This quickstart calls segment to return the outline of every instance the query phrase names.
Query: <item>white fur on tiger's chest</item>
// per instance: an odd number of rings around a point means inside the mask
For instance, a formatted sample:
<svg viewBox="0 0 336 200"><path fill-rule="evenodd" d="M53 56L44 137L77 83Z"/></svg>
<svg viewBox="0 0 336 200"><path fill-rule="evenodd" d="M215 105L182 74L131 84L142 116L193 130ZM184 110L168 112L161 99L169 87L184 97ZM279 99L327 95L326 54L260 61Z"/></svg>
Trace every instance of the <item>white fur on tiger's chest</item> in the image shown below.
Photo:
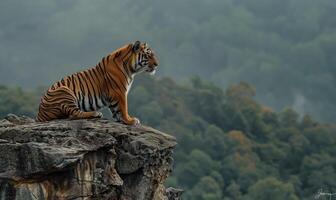
<svg viewBox="0 0 336 200"><path fill-rule="evenodd" d="M126 94L127 96L131 88L133 82L133 78L131 81L130 79L130 82L127 86L126 90Z"/></svg>

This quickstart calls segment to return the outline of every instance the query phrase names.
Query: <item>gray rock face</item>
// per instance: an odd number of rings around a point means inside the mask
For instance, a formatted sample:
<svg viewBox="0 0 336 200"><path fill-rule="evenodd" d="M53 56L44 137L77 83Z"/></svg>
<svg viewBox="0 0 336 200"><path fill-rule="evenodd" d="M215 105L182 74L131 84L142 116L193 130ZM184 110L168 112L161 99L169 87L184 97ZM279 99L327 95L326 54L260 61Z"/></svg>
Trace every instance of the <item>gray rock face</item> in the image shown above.
<svg viewBox="0 0 336 200"><path fill-rule="evenodd" d="M134 127L123 125L106 120L62 120L45 123L37 123L30 119L11 115L0 121L0 200L7 200L59 200L81 199L118 200L146 200L153 199L158 200L181 199L173 189L166 191L163 184L172 169L172 151L176 144L175 138L169 135L145 126Z"/></svg>

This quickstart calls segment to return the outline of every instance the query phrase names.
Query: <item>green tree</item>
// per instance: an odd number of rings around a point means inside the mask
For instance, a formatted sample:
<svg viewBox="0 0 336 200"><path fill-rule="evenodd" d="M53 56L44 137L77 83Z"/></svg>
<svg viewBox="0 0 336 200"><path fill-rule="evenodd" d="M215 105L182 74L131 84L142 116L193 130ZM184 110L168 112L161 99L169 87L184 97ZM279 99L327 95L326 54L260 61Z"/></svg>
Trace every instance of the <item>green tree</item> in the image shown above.
<svg viewBox="0 0 336 200"><path fill-rule="evenodd" d="M200 179L200 180L194 187L191 191L192 195L192 198L189 199L202 200L221 200L222 198L222 192L220 186L216 181L216 180L211 177L207 176L205 176Z"/></svg>
<svg viewBox="0 0 336 200"><path fill-rule="evenodd" d="M276 200L281 200L285 199L292 200L296 200L300 199L295 195L294 186L290 183L284 183L281 181L273 177L267 177L269 178L262 179L258 181L248 189L248 196L245 196L245 199L250 199L267 200L271 199Z"/></svg>
<svg viewBox="0 0 336 200"><path fill-rule="evenodd" d="M16 88L9 88L4 86L0 86L0 117L5 117L8 113L12 113L20 115L26 115L32 117L36 116L38 105L38 99L37 95L33 92L27 92L18 87Z"/></svg>
<svg viewBox="0 0 336 200"><path fill-rule="evenodd" d="M225 196L229 196L232 199L236 199L238 200L242 198L242 194L240 190L240 186L234 181L233 180L227 188L226 187L226 192L224 192L228 194Z"/></svg>

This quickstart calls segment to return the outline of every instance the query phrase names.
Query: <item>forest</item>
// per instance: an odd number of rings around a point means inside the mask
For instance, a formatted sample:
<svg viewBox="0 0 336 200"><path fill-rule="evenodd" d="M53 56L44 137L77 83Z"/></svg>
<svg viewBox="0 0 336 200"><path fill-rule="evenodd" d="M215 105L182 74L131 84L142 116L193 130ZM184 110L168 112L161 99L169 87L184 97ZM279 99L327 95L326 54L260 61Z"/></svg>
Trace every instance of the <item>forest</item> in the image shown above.
<svg viewBox="0 0 336 200"><path fill-rule="evenodd" d="M122 45L138 40L145 41L152 47L159 57L161 65L158 75L171 77L175 80L184 82L191 76L196 75L213 82L223 89L242 80L258 88L257 100L279 112L284 106L291 106L301 115L310 114L319 120L335 122L336 116L336 92L335 88L336 82L336 19L334 15L336 8L336 0L182 0L144 0L136 3L131 0L98 0L94 2L90 0L36 0L32 1L10 0L2 0L0 4L0 84L20 86L31 89L48 85L67 74L94 66L101 58ZM42 75L37 79L35 74Z"/></svg>
<svg viewBox="0 0 336 200"><path fill-rule="evenodd" d="M150 76L138 76L129 95L130 113L140 119L142 123L173 135L177 138L178 145L174 154L175 163L173 175L166 181L167 186L181 187L186 191L183 198L187 200L247 200L251 199L266 200L285 200L312 199L321 188L325 191L336 191L336 160L335 156L336 134L336 125L318 122L308 115L301 117L297 112L290 108L285 108L280 112L275 112L270 108L259 103L255 100L256 88L244 82L234 84L224 90L198 77L194 77L184 84L179 84L170 78L154 78ZM0 86L0 93L0 113L1 118L8 113L22 114L34 117L37 111L41 90L27 91L19 88ZM105 117L110 118L109 113L105 111ZM322 196L320 200L328 199Z"/></svg>

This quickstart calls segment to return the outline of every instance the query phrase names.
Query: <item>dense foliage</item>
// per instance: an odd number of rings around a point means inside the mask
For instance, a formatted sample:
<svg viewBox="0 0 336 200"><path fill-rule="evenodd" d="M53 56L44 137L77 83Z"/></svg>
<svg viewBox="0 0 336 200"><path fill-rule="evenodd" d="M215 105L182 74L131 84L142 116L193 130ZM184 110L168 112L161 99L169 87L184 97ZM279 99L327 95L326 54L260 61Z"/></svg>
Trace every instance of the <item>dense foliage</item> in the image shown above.
<svg viewBox="0 0 336 200"><path fill-rule="evenodd" d="M18 87L14 88L10 88L5 86L0 85L0 118L2 118L8 114L8 113L12 113L31 116L32 117L36 114L38 106L38 101L39 97L37 92L29 92L25 91Z"/></svg>
<svg viewBox="0 0 336 200"><path fill-rule="evenodd" d="M322 124L315 121L309 116L301 117L289 107L278 113L257 103L253 97L256 93L255 88L243 82L232 85L225 91L196 77L192 79L187 85L182 86L167 78L157 80L150 77L141 76L136 81L130 95L130 110L133 115L139 117L144 123L176 136L178 141L178 146L175 153L175 167L173 175L167 180L167 185L179 186L186 190L184 200L226 200L233 199L284 200L312 199L316 193L321 188L325 191L336 192L336 160L335 156L336 152L336 125ZM38 100L36 93L26 92L16 88L0 87L0 116L9 112L34 116Z"/></svg>
<svg viewBox="0 0 336 200"><path fill-rule="evenodd" d="M322 120L336 121L336 92L334 88L336 84L336 19L335 14L336 0L168 0L145 0L141 1L125 0L71 0L36 0L32 1L12 0L0 1L0 84L24 85L33 87L49 84L51 80L57 80L64 75L96 64L100 58L121 45L136 40L147 41L158 54L162 66L160 73L167 76L184 78L196 73L224 88L238 81L245 81L257 87L259 92L255 98L273 108L281 108L287 105L293 106L300 114L310 113ZM44 75L36 79L37 74Z"/></svg>

